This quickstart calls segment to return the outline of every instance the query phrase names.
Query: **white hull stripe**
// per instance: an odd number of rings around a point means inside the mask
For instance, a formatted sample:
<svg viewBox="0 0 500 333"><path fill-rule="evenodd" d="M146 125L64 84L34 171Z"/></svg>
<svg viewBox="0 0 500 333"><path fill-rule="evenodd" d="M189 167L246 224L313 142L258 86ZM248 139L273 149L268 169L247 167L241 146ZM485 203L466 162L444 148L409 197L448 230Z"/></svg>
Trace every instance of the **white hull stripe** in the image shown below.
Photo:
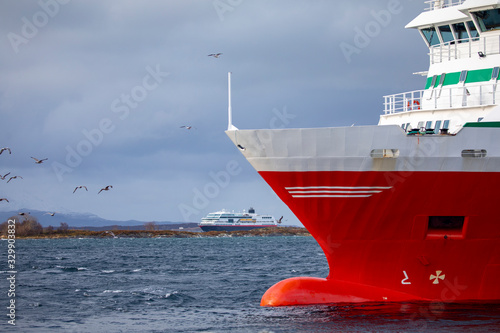
<svg viewBox="0 0 500 333"><path fill-rule="evenodd" d="M288 193L292 195L292 197L297 198L362 198L370 197L374 194L380 193L387 189L391 189L393 187L383 187L379 186L369 187L364 186L356 187L328 186L311 186L309 187L285 187Z"/></svg>

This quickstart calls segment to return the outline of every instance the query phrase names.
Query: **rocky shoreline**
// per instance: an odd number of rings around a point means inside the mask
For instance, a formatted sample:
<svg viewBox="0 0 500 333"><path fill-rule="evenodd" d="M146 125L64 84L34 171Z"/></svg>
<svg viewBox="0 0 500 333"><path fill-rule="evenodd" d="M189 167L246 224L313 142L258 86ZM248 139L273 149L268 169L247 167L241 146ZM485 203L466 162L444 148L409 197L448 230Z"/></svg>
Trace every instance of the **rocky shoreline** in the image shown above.
<svg viewBox="0 0 500 333"><path fill-rule="evenodd" d="M88 238L98 239L107 238L193 238L216 237L265 237L288 236L311 236L307 229L299 227L274 227L272 228L264 228L245 231L233 231L229 232L223 231L197 232L169 230L156 230L152 231L136 230L115 230L99 231L77 230L68 230L63 233L58 232L50 234L42 234L34 236L15 237L18 239L33 239ZM0 238L7 239L6 235L1 235Z"/></svg>

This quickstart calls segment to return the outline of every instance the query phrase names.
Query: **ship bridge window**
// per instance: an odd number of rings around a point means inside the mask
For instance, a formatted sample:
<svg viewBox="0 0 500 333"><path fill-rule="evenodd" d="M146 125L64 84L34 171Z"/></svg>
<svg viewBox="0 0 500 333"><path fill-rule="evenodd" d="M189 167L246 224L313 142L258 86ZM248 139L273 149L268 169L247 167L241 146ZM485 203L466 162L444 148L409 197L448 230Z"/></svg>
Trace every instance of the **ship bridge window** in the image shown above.
<svg viewBox="0 0 500 333"><path fill-rule="evenodd" d="M443 124L443 129L449 129L450 120L445 120Z"/></svg>
<svg viewBox="0 0 500 333"><path fill-rule="evenodd" d="M441 120L437 120L435 124L434 133L437 134L438 134L441 128Z"/></svg>
<svg viewBox="0 0 500 333"><path fill-rule="evenodd" d="M437 45L441 43L439 38L438 33L434 27L428 27L430 28L421 29L421 31L429 46Z"/></svg>
<svg viewBox="0 0 500 333"><path fill-rule="evenodd" d="M439 26L439 31L440 31L443 42L446 43L454 40L454 37L450 26L449 25Z"/></svg>
<svg viewBox="0 0 500 333"><path fill-rule="evenodd" d="M473 14L476 18L479 25L479 27L482 32L500 29L500 9L490 9L492 10L487 10L475 12Z"/></svg>
<svg viewBox="0 0 500 333"><path fill-rule="evenodd" d="M473 21L468 21L467 23L467 27L470 35L472 39L473 40L477 40L475 39L479 38L479 34Z"/></svg>
<svg viewBox="0 0 500 333"><path fill-rule="evenodd" d="M457 23L452 25L455 32L456 38L458 41L460 43L469 41L469 36L466 28L465 23Z"/></svg>

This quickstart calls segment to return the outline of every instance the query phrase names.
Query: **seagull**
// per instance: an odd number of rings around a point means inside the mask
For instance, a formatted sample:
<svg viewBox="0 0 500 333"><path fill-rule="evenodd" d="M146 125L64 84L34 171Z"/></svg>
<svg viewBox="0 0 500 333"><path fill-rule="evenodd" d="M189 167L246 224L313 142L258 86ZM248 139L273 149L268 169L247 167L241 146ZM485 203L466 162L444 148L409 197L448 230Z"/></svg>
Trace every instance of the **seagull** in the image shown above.
<svg viewBox="0 0 500 333"><path fill-rule="evenodd" d="M98 193L98 194L102 191L107 191L111 189L113 187L110 185L107 186L101 189Z"/></svg>
<svg viewBox="0 0 500 333"><path fill-rule="evenodd" d="M0 203L1 201L5 201L9 202L9 200L5 198L0 198Z"/></svg>
<svg viewBox="0 0 500 333"><path fill-rule="evenodd" d="M211 56L215 58L219 58L222 53L217 53L215 54L210 54L207 56Z"/></svg>
<svg viewBox="0 0 500 333"><path fill-rule="evenodd" d="M1 154L5 151L6 151L10 152L8 153L11 154L11 149L7 147L2 148L0 150L0 154Z"/></svg>
<svg viewBox="0 0 500 333"><path fill-rule="evenodd" d="M11 181L13 179L15 179L19 178L23 179L23 177L19 176L12 176L14 177L10 177L8 181L7 182L7 183Z"/></svg>
<svg viewBox="0 0 500 333"><path fill-rule="evenodd" d="M278 223L282 223L283 216L281 216L281 217L278 221Z"/></svg>
<svg viewBox="0 0 500 333"><path fill-rule="evenodd" d="M56 212L52 213L48 212L43 215L50 214L48 215L54 216Z"/></svg>
<svg viewBox="0 0 500 333"><path fill-rule="evenodd" d="M10 173L11 172L8 173L3 176L0 175L0 179L5 180L5 179Z"/></svg>
<svg viewBox="0 0 500 333"><path fill-rule="evenodd" d="M44 162L42 161L48 160L48 158L42 159L40 160L36 158L32 157L30 158L34 159L36 164L40 164Z"/></svg>
<svg viewBox="0 0 500 333"><path fill-rule="evenodd" d="M27 213L21 212L17 214L22 216L26 215L29 215L31 213L27 212L29 213Z"/></svg>
<svg viewBox="0 0 500 333"><path fill-rule="evenodd" d="M109 234L114 238L119 238L111 231L104 231L104 234Z"/></svg>
<svg viewBox="0 0 500 333"><path fill-rule="evenodd" d="M73 192L74 193L75 193L77 189L84 188L85 188L86 191L88 191L87 187L85 186L79 186L75 187L75 188Z"/></svg>
<svg viewBox="0 0 500 333"><path fill-rule="evenodd" d="M183 125L184 126L180 126L180 128L186 128L188 130L193 129L191 128L195 128L193 126L189 126Z"/></svg>

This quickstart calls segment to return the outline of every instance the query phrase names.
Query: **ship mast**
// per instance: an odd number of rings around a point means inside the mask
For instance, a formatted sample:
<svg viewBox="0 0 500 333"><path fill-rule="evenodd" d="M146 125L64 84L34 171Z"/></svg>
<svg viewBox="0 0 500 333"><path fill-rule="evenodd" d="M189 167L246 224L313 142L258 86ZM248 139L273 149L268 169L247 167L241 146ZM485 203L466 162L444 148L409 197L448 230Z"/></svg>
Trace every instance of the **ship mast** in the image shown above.
<svg viewBox="0 0 500 333"><path fill-rule="evenodd" d="M233 130L237 130L239 129L232 125L232 110L231 91L231 72L228 72L228 130L227 128L228 131Z"/></svg>

